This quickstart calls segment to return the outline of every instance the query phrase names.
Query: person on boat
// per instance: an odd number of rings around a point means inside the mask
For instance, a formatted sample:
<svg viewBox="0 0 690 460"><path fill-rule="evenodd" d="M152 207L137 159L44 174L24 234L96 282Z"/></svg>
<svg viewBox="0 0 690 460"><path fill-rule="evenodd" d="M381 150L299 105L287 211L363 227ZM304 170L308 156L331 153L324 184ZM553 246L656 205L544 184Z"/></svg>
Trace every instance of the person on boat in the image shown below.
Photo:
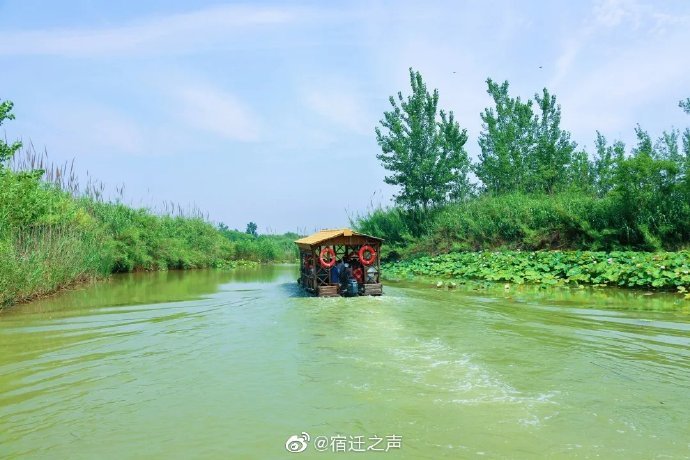
<svg viewBox="0 0 690 460"><path fill-rule="evenodd" d="M342 269L344 269L344 265L342 259L341 259L331 268L330 275L330 280L331 284L338 284L340 281L340 277L339 275Z"/></svg>
<svg viewBox="0 0 690 460"><path fill-rule="evenodd" d="M366 271L367 275L367 283L375 283L376 281L376 270L373 266L369 266Z"/></svg>
<svg viewBox="0 0 690 460"><path fill-rule="evenodd" d="M342 291L347 289L347 285L349 281L352 277L352 271L349 265L341 259L339 263L339 280Z"/></svg>

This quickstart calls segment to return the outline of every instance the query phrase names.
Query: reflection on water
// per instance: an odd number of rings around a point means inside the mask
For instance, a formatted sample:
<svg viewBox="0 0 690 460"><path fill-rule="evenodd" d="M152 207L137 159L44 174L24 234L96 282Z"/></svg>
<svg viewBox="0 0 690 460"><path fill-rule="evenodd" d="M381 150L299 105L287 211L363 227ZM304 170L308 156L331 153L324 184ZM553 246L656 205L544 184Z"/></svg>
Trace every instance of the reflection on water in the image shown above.
<svg viewBox="0 0 690 460"><path fill-rule="evenodd" d="M297 287L295 266L275 266L233 271L202 271L131 274L10 310L0 317L0 457L65 458L277 458L285 455L285 439L306 430L313 436L402 436L403 446L394 457L407 458L682 458L690 456L687 422L690 418L690 318L675 296L598 290L471 289L439 290L418 284L390 283L381 298L321 299L304 296ZM299 458L327 457L310 446Z"/></svg>
<svg viewBox="0 0 690 460"><path fill-rule="evenodd" d="M193 270L185 271L179 270L129 273L112 275L109 279L84 286L2 312L4 316L16 314L25 315L30 313L56 315L80 315L79 310L110 306L152 304L161 302L178 301L198 298L204 295L214 293L220 285L232 282L270 283L284 275L285 266L279 265L250 267L239 270Z"/></svg>

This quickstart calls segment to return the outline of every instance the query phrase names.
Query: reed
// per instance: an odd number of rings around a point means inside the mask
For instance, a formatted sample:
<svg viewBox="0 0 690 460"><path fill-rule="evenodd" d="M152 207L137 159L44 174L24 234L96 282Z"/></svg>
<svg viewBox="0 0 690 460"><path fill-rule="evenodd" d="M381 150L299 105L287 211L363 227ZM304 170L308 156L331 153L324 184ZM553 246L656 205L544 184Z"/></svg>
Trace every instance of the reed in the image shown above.
<svg viewBox="0 0 690 460"><path fill-rule="evenodd" d="M56 164L50 161L45 150L38 152L30 142L27 147L13 157L9 169L0 170L0 306L27 300L54 292L77 282L102 277L115 272L237 266L234 262L243 259L262 262L295 260L293 237L272 235L255 237L215 226L208 220L208 216L195 204L185 206L167 201L156 207L137 208L125 203L124 185L117 186L112 194L103 183L87 173L85 182L81 182L73 161Z"/></svg>

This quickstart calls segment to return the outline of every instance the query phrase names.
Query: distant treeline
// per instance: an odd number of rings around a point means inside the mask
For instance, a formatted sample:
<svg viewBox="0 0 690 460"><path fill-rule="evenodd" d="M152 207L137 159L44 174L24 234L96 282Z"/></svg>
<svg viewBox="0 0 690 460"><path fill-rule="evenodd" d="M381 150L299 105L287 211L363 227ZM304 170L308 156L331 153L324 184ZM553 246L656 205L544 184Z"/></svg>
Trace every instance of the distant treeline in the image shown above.
<svg viewBox="0 0 690 460"><path fill-rule="evenodd" d="M103 185L90 181L84 189L80 188L71 164L55 166L29 148L22 151L20 142L9 144L0 139L0 307L52 292L76 282L117 272L215 267L231 267L241 260L263 262L296 260L295 234L277 235L257 235L255 225L251 234L230 230L224 225L213 226L196 210L187 211L171 206L159 213L146 209L135 209L118 201L110 202L103 200ZM12 118L12 103L0 100L0 124ZM12 160L20 150L23 156Z"/></svg>
<svg viewBox="0 0 690 460"><path fill-rule="evenodd" d="M595 151L588 152L578 146L561 126L561 108L547 88L528 100L510 96L508 81L498 85L490 79L486 82L494 105L481 112L482 128L478 141L481 152L476 162L471 162L465 149L467 135L450 114L438 109L438 92L428 93L420 74L411 70L412 95L405 98L401 93L390 100L394 110L385 113L376 136L383 152L377 156L391 173L386 179L387 183L399 186L395 207L374 209L353 221L358 230L385 238L394 255L494 248L530 249L653 250L684 248L690 243L690 130L671 129L654 138L639 125L635 127L636 143L629 149L620 141L610 142L598 131L595 135ZM690 98L679 103L680 108L690 115Z"/></svg>

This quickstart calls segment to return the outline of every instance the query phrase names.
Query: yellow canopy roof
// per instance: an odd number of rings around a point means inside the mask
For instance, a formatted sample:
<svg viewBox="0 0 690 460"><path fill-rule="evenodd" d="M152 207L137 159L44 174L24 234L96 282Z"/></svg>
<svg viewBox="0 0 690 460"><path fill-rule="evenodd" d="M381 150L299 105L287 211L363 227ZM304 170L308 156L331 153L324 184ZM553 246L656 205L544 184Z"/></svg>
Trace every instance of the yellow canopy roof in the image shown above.
<svg viewBox="0 0 690 460"><path fill-rule="evenodd" d="M307 245L312 246L333 238L343 236L347 237L352 236L359 236L374 239L380 241L383 239L353 231L347 227L342 229L325 229L308 236L302 238L295 241L296 244Z"/></svg>

